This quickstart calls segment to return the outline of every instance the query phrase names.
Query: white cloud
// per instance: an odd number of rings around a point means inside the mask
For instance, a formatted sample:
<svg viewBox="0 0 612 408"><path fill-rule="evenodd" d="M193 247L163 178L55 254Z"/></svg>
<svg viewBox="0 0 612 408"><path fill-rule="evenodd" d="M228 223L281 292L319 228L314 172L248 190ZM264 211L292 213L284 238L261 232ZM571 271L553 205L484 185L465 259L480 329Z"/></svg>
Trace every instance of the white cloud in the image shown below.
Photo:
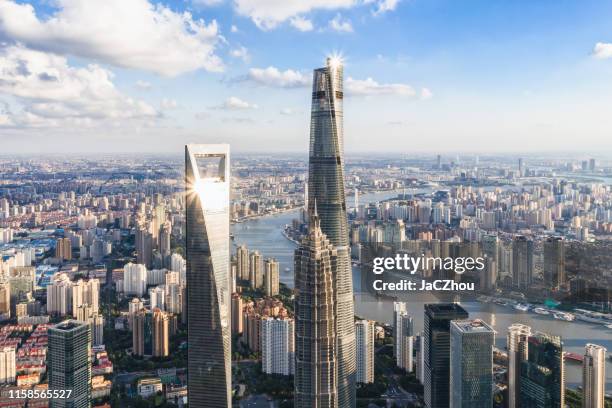
<svg viewBox="0 0 612 408"><path fill-rule="evenodd" d="M345 89L348 94L356 96L387 95L407 96L412 97L416 96L416 91L410 85L399 83L383 84L379 83L371 78L368 78L364 80L358 80L348 77L345 84Z"/></svg>
<svg viewBox="0 0 612 408"><path fill-rule="evenodd" d="M246 79L255 83L266 86L286 88L302 87L310 85L311 81L311 78L300 72L289 69L282 71L275 67L270 66L266 68L252 68L250 69Z"/></svg>
<svg viewBox="0 0 612 408"><path fill-rule="evenodd" d="M339 32L353 32L353 28L351 23L350 20L343 20L339 13L333 19L329 21L329 27L333 30Z"/></svg>
<svg viewBox="0 0 612 408"><path fill-rule="evenodd" d="M176 100L172 99L163 98L160 105L162 109L167 110L176 109L178 106L178 104Z"/></svg>
<svg viewBox="0 0 612 408"><path fill-rule="evenodd" d="M290 23L293 27L303 32L312 31L314 28L312 21L303 17L299 16L298 16L291 18Z"/></svg>
<svg viewBox="0 0 612 408"><path fill-rule="evenodd" d="M194 117L199 120L204 120L210 118L210 113L206 112L199 112L195 113Z"/></svg>
<svg viewBox="0 0 612 408"><path fill-rule="evenodd" d="M612 43L606 43L598 42L595 46L593 50L593 54L595 58L602 59L612 58Z"/></svg>
<svg viewBox="0 0 612 408"><path fill-rule="evenodd" d="M237 48L230 51L230 55L235 58L239 58L243 60L244 62L248 62L250 58L250 56L247 48L243 46L241 46Z"/></svg>
<svg viewBox="0 0 612 408"><path fill-rule="evenodd" d="M249 17L260 29L267 30L276 28L279 24L299 15L310 12L314 10L333 10L352 7L359 4L358 0L234 0L235 8L238 14Z"/></svg>
<svg viewBox="0 0 612 408"><path fill-rule="evenodd" d="M429 88L422 88L421 91L420 97L425 100L426 99L431 99L433 96L433 94Z"/></svg>
<svg viewBox="0 0 612 408"><path fill-rule="evenodd" d="M293 109L289 108L283 108L282 110L281 108L280 114L283 115L289 116L294 114L296 112Z"/></svg>
<svg viewBox="0 0 612 408"><path fill-rule="evenodd" d="M232 25L230 30L232 33L236 33L240 31L239 30L237 27L238 26Z"/></svg>
<svg viewBox="0 0 612 408"><path fill-rule="evenodd" d="M152 88L152 84L146 81L141 80L137 80L135 86L143 90L149 90Z"/></svg>
<svg viewBox="0 0 612 408"><path fill-rule="evenodd" d="M10 108L2 109L4 117L0 122L7 123L7 115L11 116L12 123L25 127L30 126L59 126L66 123L91 125L97 122L107 120L151 119L159 115L155 109L143 101L136 100L119 92L112 83L113 73L94 64L78 68L69 66L65 57L27 49L21 46L9 46L0 50L0 92L14 98L22 106L19 113L9 115Z"/></svg>
<svg viewBox="0 0 612 408"><path fill-rule="evenodd" d="M118 66L152 71L167 76L172 76L199 69L211 71L221 71L223 67L221 59L214 52L220 38L216 21L207 23L200 19L194 19L189 12L176 12L160 4L153 4L146 0L109 0L101 1L79 0L55 0L58 8L48 19L39 19L32 5L16 3L10 0L1 0L0 5L0 35L38 50L93 59Z"/></svg>
<svg viewBox="0 0 612 408"><path fill-rule="evenodd" d="M237 97L232 96L228 98L220 105L212 107L212 109L231 110L241 110L256 109L259 107L255 104L252 104L241 99Z"/></svg>
<svg viewBox="0 0 612 408"><path fill-rule="evenodd" d="M386 12L395 10L395 9L400 1L401 0L381 0L377 2L377 6L375 10L373 12L374 15L377 15L382 14Z"/></svg>

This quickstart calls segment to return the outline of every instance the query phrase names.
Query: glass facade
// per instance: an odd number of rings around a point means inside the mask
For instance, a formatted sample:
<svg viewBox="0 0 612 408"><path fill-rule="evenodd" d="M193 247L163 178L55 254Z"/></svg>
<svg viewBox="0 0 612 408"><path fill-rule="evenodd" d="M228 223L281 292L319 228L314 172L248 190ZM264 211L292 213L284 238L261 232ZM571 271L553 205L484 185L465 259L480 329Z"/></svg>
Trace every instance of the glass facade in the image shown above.
<svg viewBox="0 0 612 408"><path fill-rule="evenodd" d="M188 340L188 397L190 406L208 408L231 407L231 374L230 293L229 192L229 145L187 145L185 161L186 203L186 241Z"/></svg>
<svg viewBox="0 0 612 408"><path fill-rule="evenodd" d="M328 57L326 66L315 70L313 75L308 190L308 209L311 214L316 204L323 232L335 247L338 253L337 265L333 271L335 301L336 329L338 400L338 407L355 407L355 383L356 367L353 294L349 247L349 236L344 187L343 126L343 67L340 61Z"/></svg>
<svg viewBox="0 0 612 408"><path fill-rule="evenodd" d="M428 408L449 408L450 358L450 320L464 320L468 318L468 314L460 305L452 303L446 304L425 304L424 335L424 392L425 403Z"/></svg>
<svg viewBox="0 0 612 408"><path fill-rule="evenodd" d="M485 323L479 320L460 320L451 322L450 331L451 342L450 357L450 408L489 408L493 406L493 348L495 337L495 331Z"/></svg>
<svg viewBox="0 0 612 408"><path fill-rule="evenodd" d="M338 408L337 391L337 365L334 305L333 271L337 266L337 252L326 237L321 231L318 217L313 214L310 218L310 231L295 252L295 284L296 296L295 301L296 331L295 353L294 404L296 408Z"/></svg>
<svg viewBox="0 0 612 408"><path fill-rule="evenodd" d="M86 408L91 406L90 400L91 388L91 369L90 354L91 334L89 324L74 320L68 320L48 328L48 354L47 358L49 390L72 390L70 398L62 399L49 399L49 407L54 407Z"/></svg>
<svg viewBox="0 0 612 408"><path fill-rule="evenodd" d="M528 338L528 360L521 363L520 393L520 400L519 407L524 408L564 408L565 383L564 379L565 375L563 355L563 348L560 337L552 336L542 333L537 333Z"/></svg>

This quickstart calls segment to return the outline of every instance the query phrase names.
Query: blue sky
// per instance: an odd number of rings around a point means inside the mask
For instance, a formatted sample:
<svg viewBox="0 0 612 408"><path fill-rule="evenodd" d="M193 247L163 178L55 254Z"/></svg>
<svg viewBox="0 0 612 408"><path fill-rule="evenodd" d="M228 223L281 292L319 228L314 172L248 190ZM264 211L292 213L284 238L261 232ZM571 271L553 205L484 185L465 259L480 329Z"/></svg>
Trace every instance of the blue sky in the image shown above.
<svg viewBox="0 0 612 408"><path fill-rule="evenodd" d="M439 152L612 151L612 23L612 1L536 1L348 0L197 0L152 2L145 0L92 2L85 0L59 0L35 2L0 1L0 139L8 152L66 151L116 151L179 152L185 142L230 142L234 151L305 151L307 147L310 97L309 82L312 69L322 65L327 54L337 52L345 58L345 144L347 152Z"/></svg>

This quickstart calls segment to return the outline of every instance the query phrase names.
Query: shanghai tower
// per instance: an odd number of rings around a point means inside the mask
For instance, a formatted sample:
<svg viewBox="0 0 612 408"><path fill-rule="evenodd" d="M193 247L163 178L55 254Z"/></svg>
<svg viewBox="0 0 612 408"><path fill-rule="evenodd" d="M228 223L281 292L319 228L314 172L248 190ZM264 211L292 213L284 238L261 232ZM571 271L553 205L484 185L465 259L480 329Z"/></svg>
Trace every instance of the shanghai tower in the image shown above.
<svg viewBox="0 0 612 408"><path fill-rule="evenodd" d="M343 66L338 58L328 58L325 67L314 69L312 99L310 137L308 195L308 214L318 212L321 229L337 251L337 264L333 271L336 336L337 374L337 394L338 408L355 407L355 376L356 372L353 293L349 246L348 240L349 236L345 197L344 178L343 133Z"/></svg>
<svg viewBox="0 0 612 408"><path fill-rule="evenodd" d="M190 406L201 408L231 408L231 343L230 330L229 217L229 186L230 182L229 145L197 145L191 144L186 146L185 155L186 252L187 272L188 348L188 397Z"/></svg>

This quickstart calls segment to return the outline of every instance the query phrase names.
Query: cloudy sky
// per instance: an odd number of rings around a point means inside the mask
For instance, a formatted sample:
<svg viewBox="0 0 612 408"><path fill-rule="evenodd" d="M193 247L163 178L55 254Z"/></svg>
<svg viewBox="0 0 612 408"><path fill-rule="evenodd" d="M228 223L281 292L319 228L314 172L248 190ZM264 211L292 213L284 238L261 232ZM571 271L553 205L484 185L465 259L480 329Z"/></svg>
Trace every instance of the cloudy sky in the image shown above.
<svg viewBox="0 0 612 408"><path fill-rule="evenodd" d="M182 1L122 0L43 0L35 2L0 0L0 153L81 152L180 152L185 142L229 142L237 152L305 152L307 147L312 69L322 65L327 54L340 53L345 59L345 132L347 152L438 152L612 151L612 2L599 1L393 0L186 0Z"/></svg>

